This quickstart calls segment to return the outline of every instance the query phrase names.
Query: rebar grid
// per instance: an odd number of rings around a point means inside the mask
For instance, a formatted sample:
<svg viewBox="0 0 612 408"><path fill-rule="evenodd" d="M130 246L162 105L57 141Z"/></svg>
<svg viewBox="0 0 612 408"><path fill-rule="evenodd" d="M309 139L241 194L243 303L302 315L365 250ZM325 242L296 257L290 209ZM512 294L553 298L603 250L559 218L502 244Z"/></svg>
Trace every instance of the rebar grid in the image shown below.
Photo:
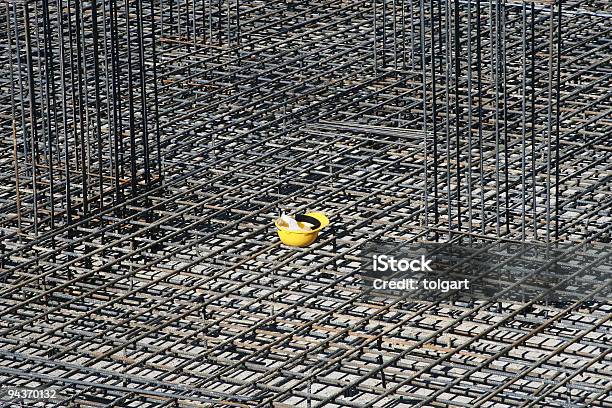
<svg viewBox="0 0 612 408"><path fill-rule="evenodd" d="M428 3L330 2L310 3L253 2L164 4L142 7L144 21L155 21L159 34L154 62L158 96L159 146L163 153L158 184L153 184L59 226L36 222L26 198L15 201L14 178L3 178L2 336L0 382L5 385L54 385L66 396L57 406L441 406L611 406L610 397L610 254L610 120L609 17L601 4L563 3L561 65L557 82L547 46L552 13L543 5L505 4L505 38L513 38L496 64L491 46L502 52L501 29L481 27L481 104L466 65L454 66L453 54L467 55L467 4L474 19L476 3ZM605 277L571 304L546 304L547 293L520 303L504 302L502 293L486 301L454 296L433 302L374 297L359 286L360 250L369 241L479 243L490 249L502 241L526 242L537 238L575 243L556 263L578 269L550 293L567 291L596 272ZM311 248L296 250L281 246L271 224L281 210L292 212L314 208L327 212L333 224ZM2 170L14 175L12 132L4 134ZM559 175L547 183L556 166L530 152L553 154L557 148ZM10 130L12 117L9 109L3 112L2 129ZM528 43L521 58L521 34L539 39ZM496 12L497 3L482 3L482 13ZM458 21L459 37L444 33ZM553 129L558 108L559 143ZM538 80L530 100L530 77ZM592 244L601 249L595 256L587 247Z"/></svg>

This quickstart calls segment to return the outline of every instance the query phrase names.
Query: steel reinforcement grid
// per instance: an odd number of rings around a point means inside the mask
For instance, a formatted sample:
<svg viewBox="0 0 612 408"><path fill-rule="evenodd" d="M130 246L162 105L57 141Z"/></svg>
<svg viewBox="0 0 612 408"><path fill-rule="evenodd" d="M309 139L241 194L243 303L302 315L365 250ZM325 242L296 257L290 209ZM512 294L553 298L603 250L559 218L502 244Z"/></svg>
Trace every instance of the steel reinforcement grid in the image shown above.
<svg viewBox="0 0 612 408"><path fill-rule="evenodd" d="M612 407L611 237L612 229L612 8L609 0L528 2L483 0L285 0L154 0L1 0L0 7L0 406L14 407ZM428 297L380 295L362 284L363 256L366 246L425 243L436 244L439 251L472 245L492 263L476 278L500 286L486 297L467 292ZM280 244L273 223L282 211L292 214L306 210L324 211L332 221L312 246L296 249ZM23 400L8 389L53 389L54 398ZM560 271L553 283L538 287L539 272L553 267ZM450 268L464 272L460 261Z"/></svg>

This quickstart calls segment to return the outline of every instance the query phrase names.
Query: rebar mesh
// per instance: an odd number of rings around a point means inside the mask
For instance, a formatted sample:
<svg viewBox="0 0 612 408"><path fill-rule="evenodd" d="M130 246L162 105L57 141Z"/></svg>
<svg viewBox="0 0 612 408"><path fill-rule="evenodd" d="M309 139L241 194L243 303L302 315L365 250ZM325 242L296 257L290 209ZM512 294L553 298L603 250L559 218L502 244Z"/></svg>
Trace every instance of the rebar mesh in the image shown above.
<svg viewBox="0 0 612 408"><path fill-rule="evenodd" d="M110 1L35 1L2 3L0 108L2 216L0 385L57 387L62 398L34 406L245 406L249 407L576 406L611 407L610 364L610 271L611 193L610 11L607 1L538 2L372 0L368 1ZM465 294L432 300L376 296L360 286L361 253L365 244L425 242L496 247L500 242L569 248L549 261L575 272L549 290L521 302L504 300L513 285L484 300ZM272 223L282 210L292 213L312 208L326 212L333 222L313 246L297 250L279 244ZM572 293L573 301L551 303L550 299Z"/></svg>

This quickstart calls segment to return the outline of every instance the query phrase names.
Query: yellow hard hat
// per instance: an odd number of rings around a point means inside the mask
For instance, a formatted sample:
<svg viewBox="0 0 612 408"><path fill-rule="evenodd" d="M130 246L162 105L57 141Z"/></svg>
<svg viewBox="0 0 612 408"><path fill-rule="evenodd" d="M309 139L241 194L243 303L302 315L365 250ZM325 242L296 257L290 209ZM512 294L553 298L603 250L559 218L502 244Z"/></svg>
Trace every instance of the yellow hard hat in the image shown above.
<svg viewBox="0 0 612 408"><path fill-rule="evenodd" d="M320 230L329 225L329 220L322 212L309 212L305 214L299 214L294 217L300 227L303 227L305 223L311 224L312 228L309 230L300 231L290 230L285 226L280 224L280 219L275 220L275 224L277 228L277 232L281 240L285 245L297 247L304 247L313 243L318 236Z"/></svg>

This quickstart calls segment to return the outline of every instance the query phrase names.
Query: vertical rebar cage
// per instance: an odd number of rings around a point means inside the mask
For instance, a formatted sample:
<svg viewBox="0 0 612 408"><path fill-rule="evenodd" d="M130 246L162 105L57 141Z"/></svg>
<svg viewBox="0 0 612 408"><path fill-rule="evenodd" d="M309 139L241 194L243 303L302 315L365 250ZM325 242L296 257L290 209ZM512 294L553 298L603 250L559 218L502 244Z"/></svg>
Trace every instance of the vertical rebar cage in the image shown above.
<svg viewBox="0 0 612 408"><path fill-rule="evenodd" d="M70 224L75 220L121 202L125 196L134 196L161 178L157 95L155 37L152 9L144 11L142 2L118 3L114 0L72 1L36 1L4 2L2 21L7 37L6 53L12 109L16 196L16 212L19 224L26 220L37 230L43 225L51 227Z"/></svg>
<svg viewBox="0 0 612 408"><path fill-rule="evenodd" d="M493 237L508 237L548 242L586 239L590 231L576 229L577 196L592 205L591 193L580 187L577 193L572 177L584 167L591 192L604 192L609 174L607 144L609 127L603 119L610 111L601 90L610 84L608 57L600 58L598 46L592 45L572 28L580 21L589 29L603 30L610 16L601 5L587 5L573 1L514 2L510 1L416 1L374 0L372 15L374 69L396 72L399 77L412 77L410 110L398 94L391 103L397 113L389 113L389 105L375 101L369 115L386 116L385 125L392 127L424 130L422 199L424 208L421 224L429 228ZM576 109L573 100L582 92L594 92L597 97L586 103L589 108ZM603 224L596 214L590 213L588 223ZM356 120L367 123L368 119L363 117Z"/></svg>
<svg viewBox="0 0 612 408"><path fill-rule="evenodd" d="M159 23L160 41L188 45L231 46L240 44L241 34L241 11L240 0L159 0ZM257 8L251 4L250 8Z"/></svg>

